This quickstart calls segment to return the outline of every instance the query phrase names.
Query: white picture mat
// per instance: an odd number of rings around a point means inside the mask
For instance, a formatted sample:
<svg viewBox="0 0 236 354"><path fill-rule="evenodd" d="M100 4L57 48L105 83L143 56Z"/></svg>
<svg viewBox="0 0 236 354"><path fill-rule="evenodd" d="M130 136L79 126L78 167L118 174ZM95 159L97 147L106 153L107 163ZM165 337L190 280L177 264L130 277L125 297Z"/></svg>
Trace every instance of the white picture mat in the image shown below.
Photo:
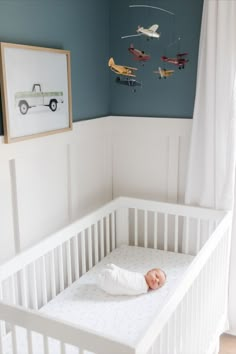
<svg viewBox="0 0 236 354"><path fill-rule="evenodd" d="M9 122L9 133L11 138L19 137L41 133L70 127L69 126L68 77L67 58L66 54L49 51L20 48L5 47L4 54L6 86ZM51 111L49 107L43 106L33 107L28 110L27 114L23 115L20 113L19 108L15 104L15 92L32 91L32 88L35 83L40 84L43 92L52 91L62 91L64 103L58 104L56 112Z"/></svg>

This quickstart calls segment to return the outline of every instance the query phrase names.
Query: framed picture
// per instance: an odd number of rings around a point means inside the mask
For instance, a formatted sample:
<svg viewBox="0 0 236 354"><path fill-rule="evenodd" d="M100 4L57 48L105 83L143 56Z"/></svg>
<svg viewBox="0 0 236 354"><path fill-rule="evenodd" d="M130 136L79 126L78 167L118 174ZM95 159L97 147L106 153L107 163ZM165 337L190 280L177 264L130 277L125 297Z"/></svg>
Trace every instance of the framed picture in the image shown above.
<svg viewBox="0 0 236 354"><path fill-rule="evenodd" d="M31 138L62 132L72 129L72 113L71 90L70 63L70 51L6 43L1 42L1 91L3 111L3 118L5 142L8 143Z"/></svg>

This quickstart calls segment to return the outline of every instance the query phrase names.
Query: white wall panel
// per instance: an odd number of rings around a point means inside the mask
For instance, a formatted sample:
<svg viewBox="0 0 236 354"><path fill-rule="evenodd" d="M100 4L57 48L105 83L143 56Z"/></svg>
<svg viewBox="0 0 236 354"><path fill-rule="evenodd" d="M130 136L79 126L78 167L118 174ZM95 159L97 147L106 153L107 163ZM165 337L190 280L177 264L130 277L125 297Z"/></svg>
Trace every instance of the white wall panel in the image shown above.
<svg viewBox="0 0 236 354"><path fill-rule="evenodd" d="M14 234L14 227L12 209L11 179L10 176L9 161L4 159L0 157L0 263L10 258L14 255L15 251Z"/></svg>
<svg viewBox="0 0 236 354"><path fill-rule="evenodd" d="M191 120L179 119L162 119L126 117L106 117L97 119L75 123L71 132L57 134L11 144L5 144L0 140L0 262L12 257L15 252L26 248L77 218L94 209L115 197L122 195L153 199L164 201L182 202L184 191L191 125Z"/></svg>
<svg viewBox="0 0 236 354"><path fill-rule="evenodd" d="M149 139L144 135L137 136L127 135L124 132L124 136L118 135L114 141L114 147L113 151L114 155L113 166L114 166L113 185L113 189L114 197L122 195L134 197L157 199L164 201L167 197L167 192L168 170L166 162L168 158L168 141L164 136L160 136L156 139Z"/></svg>
<svg viewBox="0 0 236 354"><path fill-rule="evenodd" d="M20 243L21 249L25 249L41 239L43 235L48 235L64 226L68 223L68 218L67 171L67 162L66 145L51 145L50 148L44 148L28 153L23 157L16 159L16 166L17 195L19 215L19 225Z"/></svg>
<svg viewBox="0 0 236 354"><path fill-rule="evenodd" d="M71 166L72 216L72 220L77 218L94 209L112 199L112 169L111 130L111 120L107 119L99 119L90 121L90 124L84 122L84 127L78 131L78 138L76 142L71 145Z"/></svg>
<svg viewBox="0 0 236 354"><path fill-rule="evenodd" d="M32 245L36 242L69 223L73 219L75 219L111 199L112 195L111 131L110 119L104 118L74 124L73 131L20 142L11 144L4 144L2 139L0 145L0 262L12 257L15 251L20 251Z"/></svg>
<svg viewBox="0 0 236 354"><path fill-rule="evenodd" d="M183 201L185 179L189 145L189 139L192 121L184 119L125 117L115 117L113 124L113 197L124 195L173 202L179 202Z"/></svg>
<svg viewBox="0 0 236 354"><path fill-rule="evenodd" d="M184 203L185 186L186 180L186 174L188 162L188 156L190 144L190 123L189 125L185 130L185 134L183 134L180 138L179 144L178 165L178 199L177 197L178 203Z"/></svg>

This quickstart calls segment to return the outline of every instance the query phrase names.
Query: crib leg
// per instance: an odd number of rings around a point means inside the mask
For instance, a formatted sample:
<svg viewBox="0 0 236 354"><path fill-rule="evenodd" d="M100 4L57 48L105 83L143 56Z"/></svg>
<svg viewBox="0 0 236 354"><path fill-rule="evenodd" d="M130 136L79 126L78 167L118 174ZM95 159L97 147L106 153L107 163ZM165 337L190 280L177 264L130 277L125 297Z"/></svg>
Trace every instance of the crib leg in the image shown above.
<svg viewBox="0 0 236 354"><path fill-rule="evenodd" d="M218 339L216 341L214 348L215 348L212 354L219 354L220 348L220 337L218 337Z"/></svg>

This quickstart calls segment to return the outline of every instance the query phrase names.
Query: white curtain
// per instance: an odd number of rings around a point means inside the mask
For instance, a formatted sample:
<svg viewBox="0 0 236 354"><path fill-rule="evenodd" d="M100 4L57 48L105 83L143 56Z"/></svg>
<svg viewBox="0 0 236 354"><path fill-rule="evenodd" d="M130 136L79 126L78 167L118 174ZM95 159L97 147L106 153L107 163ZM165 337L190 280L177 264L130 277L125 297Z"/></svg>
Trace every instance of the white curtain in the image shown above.
<svg viewBox="0 0 236 354"><path fill-rule="evenodd" d="M235 79L236 67L236 0L204 0L201 32L199 50L196 96L194 109L192 134L187 179L185 202L189 204L220 209L232 209L234 204L235 166L235 151L236 133L235 129L236 109L236 83ZM230 275L229 304L230 332L236 334L236 277L234 271L236 267L236 221L232 236L232 241Z"/></svg>

